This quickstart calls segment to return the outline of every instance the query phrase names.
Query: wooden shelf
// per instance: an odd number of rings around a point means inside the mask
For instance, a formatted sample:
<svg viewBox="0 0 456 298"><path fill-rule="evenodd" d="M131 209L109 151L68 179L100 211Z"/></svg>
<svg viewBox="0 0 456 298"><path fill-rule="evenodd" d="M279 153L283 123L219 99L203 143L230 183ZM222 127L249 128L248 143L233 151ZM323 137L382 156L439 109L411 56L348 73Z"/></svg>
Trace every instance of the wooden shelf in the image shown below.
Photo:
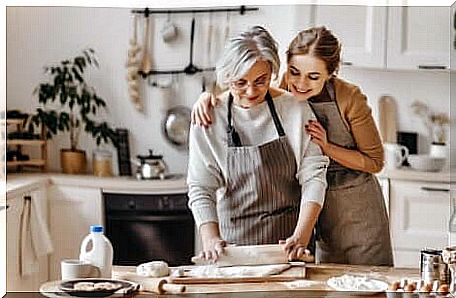
<svg viewBox="0 0 456 298"><path fill-rule="evenodd" d="M0 119L0 124L5 125L5 124L12 125L19 125L23 124L24 120L25 119Z"/></svg>
<svg viewBox="0 0 456 298"><path fill-rule="evenodd" d="M7 166L44 166L45 164L45 160L39 159L30 159L32 160L18 161L7 161Z"/></svg>
<svg viewBox="0 0 456 298"><path fill-rule="evenodd" d="M6 141L7 146L8 145L43 145L47 142L45 140L41 140L35 139L36 140L20 139L10 139Z"/></svg>

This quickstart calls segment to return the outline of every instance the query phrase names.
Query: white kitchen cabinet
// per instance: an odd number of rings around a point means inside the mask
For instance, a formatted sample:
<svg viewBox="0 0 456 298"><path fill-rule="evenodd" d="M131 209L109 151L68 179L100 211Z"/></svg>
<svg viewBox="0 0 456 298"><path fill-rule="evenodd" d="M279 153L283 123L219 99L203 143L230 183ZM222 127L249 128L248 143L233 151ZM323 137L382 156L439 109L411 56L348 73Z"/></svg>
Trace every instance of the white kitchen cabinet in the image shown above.
<svg viewBox="0 0 456 298"><path fill-rule="evenodd" d="M50 258L50 279L55 280L60 279L60 261L63 259L78 259L80 246L83 239L89 232L90 225L99 224L103 224L103 220L102 196L100 188L94 188L63 185L54 185L49 188L50 214L50 228L54 246L54 252Z"/></svg>
<svg viewBox="0 0 456 298"><path fill-rule="evenodd" d="M450 15L451 21L450 19L451 24L450 43L449 49L450 47L450 67L452 70L456 70L456 1L451 7L451 11Z"/></svg>
<svg viewBox="0 0 456 298"><path fill-rule="evenodd" d="M314 10L314 21L316 26L325 26L333 32L338 37L342 44L342 61L343 65L349 65L366 67L385 68L386 26L387 8L374 6L332 5L317 5Z"/></svg>
<svg viewBox="0 0 456 298"><path fill-rule="evenodd" d="M390 227L392 238L394 257L394 262L396 267L419 267L419 260L420 250L424 248L444 248L448 243L448 229L450 213L450 187L449 183L437 183L399 180L390 179Z"/></svg>
<svg viewBox="0 0 456 298"><path fill-rule="evenodd" d="M25 197L29 197L38 203L42 212L42 216L47 220L47 200L46 189L44 186L29 191L25 193L21 193L7 199L7 206L6 215L7 219L6 224L6 256L7 254L6 266L7 270L6 275L6 285L7 291L38 291L40 285L48 280L48 256L43 256L38 259L38 267L35 272L24 277L20 273L20 240L21 218L23 210Z"/></svg>
<svg viewBox="0 0 456 298"><path fill-rule="evenodd" d="M389 179L385 177L377 177L381 188L388 216L389 216L389 204L390 206L389 197Z"/></svg>
<svg viewBox="0 0 456 298"><path fill-rule="evenodd" d="M424 6L418 7L408 6L390 7L388 13L387 69L448 69L450 65L450 23L450 7L440 7Z"/></svg>
<svg viewBox="0 0 456 298"><path fill-rule="evenodd" d="M6 207L5 198L3 194L1 198L0 196L0 295L4 295L6 291Z"/></svg>

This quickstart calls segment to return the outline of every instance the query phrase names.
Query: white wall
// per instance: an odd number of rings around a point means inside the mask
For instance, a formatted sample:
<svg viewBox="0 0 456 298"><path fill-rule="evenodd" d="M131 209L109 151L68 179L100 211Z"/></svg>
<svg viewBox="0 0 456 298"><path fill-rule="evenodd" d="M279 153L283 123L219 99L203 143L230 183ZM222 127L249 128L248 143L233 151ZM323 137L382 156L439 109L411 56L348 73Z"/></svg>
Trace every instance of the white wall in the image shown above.
<svg viewBox="0 0 456 298"><path fill-rule="evenodd" d="M106 100L109 108L108 119L115 127L124 127L130 130L130 141L131 155L145 154L150 147L163 155L172 172L186 172L187 153L178 150L167 144L161 133L161 122L166 109L178 104L190 107L201 91L201 74L190 76L183 75L175 76L172 89L161 89L144 85L143 99L146 107L144 114L137 112L129 100L126 81L126 63L129 40L132 35L132 15L129 9L120 8L44 7L7 7L7 109L17 108L31 112L37 105L37 99L32 94L35 87L44 79L43 66L71 57L87 47L95 48L99 59L101 69L90 72L90 84L94 86L100 96ZM392 95L397 101L399 108L399 130L420 132L420 151L427 152L428 135L419 119L412 115L409 106L412 101L418 99L426 102L438 112L450 111L449 94L449 74L434 72L398 72L358 69L343 69L340 76L360 85L368 97L374 113L377 118L377 99L384 94ZM284 58L285 47L299 28L295 25L309 22L295 15L294 6L261 6L260 11L247 13L246 15L230 14L231 34L256 24L264 25L271 31L281 46L280 53ZM155 15L153 19L153 39L151 51L154 67L160 69L182 68L188 64L191 15L172 15L171 20L179 27L179 37L174 43L164 44L157 35L167 15ZM209 15L196 15L196 32L194 50L194 64L201 67L210 66L204 64L207 39L206 33ZM63 147L68 147L69 143L65 134L49 142L50 170L59 170L58 150ZM220 39L214 42L212 48L218 49L213 58L214 63L223 43L223 32L227 18L224 12L212 16ZM89 157L96 146L90 138L82 135L80 147L88 151ZM152 78L166 81L166 76ZM140 29L139 37L142 44L143 34Z"/></svg>
<svg viewBox="0 0 456 298"><path fill-rule="evenodd" d="M361 88L367 96L375 118L378 119L378 99L383 95L390 95L395 99L397 106L397 129L401 131L418 132L418 149L419 153L429 153L429 144L433 141L421 118L412 113L410 106L414 100L419 100L425 103L434 111L440 113L446 113L450 118L450 93L449 86L450 72L426 71L394 71L345 68L341 71L340 75L348 80L359 84ZM454 132L455 122L452 120L451 127Z"/></svg>
<svg viewBox="0 0 456 298"><path fill-rule="evenodd" d="M201 73L191 76L179 75L174 78L175 82L172 89L165 90L144 85L143 99L146 109L144 113L137 112L129 100L126 79L126 63L129 40L132 36L133 17L129 9L121 8L45 7L7 7L7 108L33 111L37 105L37 98L31 94L35 87L44 80L43 66L77 55L84 48L91 47L95 49L99 58L100 69L90 71L90 84L95 87L99 95L106 100L109 108L108 118L114 126L130 129L130 143L131 155L145 154L150 147L163 155L172 172L186 172L187 153L177 150L166 142L161 133L161 122L166 109L175 105L185 105L190 107L201 91ZM183 69L189 62L189 49L191 14L180 14L170 18L179 28L179 39L169 44L164 44L159 37L159 31L167 17L166 15L154 15L152 21L152 59L156 69ZM295 32L280 28L292 28L291 23L295 19L293 6L263 6L259 11L246 13L243 17L235 13L230 13L231 35L257 23L271 29L274 36L280 44L286 45ZM201 67L214 65L204 65L207 38L205 34L209 19L208 14L197 14L194 50L194 64ZM227 18L226 13L218 13L213 15L215 35L220 36L219 40L213 38L214 64L222 47L225 25ZM53 138L49 146L50 170L59 170L59 153L60 148L69 146L68 136L64 135ZM87 150L90 158L92 149L96 147L92 139L82 135L80 147ZM143 19L140 17L139 40L142 45L143 39ZM154 76L153 79L168 80L167 76Z"/></svg>

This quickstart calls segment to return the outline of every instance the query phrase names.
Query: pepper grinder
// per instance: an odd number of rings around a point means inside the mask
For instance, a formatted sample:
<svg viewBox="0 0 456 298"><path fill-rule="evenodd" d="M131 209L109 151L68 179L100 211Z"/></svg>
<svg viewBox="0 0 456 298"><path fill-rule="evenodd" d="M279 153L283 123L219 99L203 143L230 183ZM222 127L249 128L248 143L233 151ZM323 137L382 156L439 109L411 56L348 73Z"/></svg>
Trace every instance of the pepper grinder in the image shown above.
<svg viewBox="0 0 456 298"><path fill-rule="evenodd" d="M456 246L446 247L442 252L442 256L443 262L444 262L449 265L448 266L450 270L450 276L451 274L450 281L451 279L450 286L450 293L455 294L456 294Z"/></svg>

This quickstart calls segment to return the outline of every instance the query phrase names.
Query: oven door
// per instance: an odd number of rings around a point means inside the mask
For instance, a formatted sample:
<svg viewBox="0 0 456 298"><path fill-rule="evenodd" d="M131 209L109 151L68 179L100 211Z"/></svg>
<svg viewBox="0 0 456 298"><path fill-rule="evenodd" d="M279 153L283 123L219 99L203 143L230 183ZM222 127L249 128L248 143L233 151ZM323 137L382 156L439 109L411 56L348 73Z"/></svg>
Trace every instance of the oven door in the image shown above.
<svg viewBox="0 0 456 298"><path fill-rule="evenodd" d="M194 252L194 223L192 215L186 206L187 199L185 195L185 208L177 208L183 205L178 202L169 203L173 198L169 196L145 197L130 196L122 203L117 202L117 207L126 205L131 210L118 210L123 208L112 208L116 203L114 198L105 196L106 216L106 235L111 240L114 250L114 265L129 265L136 266L142 263L157 260L164 260L171 266L189 265ZM156 208L150 208L151 203L156 204ZM167 203L162 202L166 198Z"/></svg>

